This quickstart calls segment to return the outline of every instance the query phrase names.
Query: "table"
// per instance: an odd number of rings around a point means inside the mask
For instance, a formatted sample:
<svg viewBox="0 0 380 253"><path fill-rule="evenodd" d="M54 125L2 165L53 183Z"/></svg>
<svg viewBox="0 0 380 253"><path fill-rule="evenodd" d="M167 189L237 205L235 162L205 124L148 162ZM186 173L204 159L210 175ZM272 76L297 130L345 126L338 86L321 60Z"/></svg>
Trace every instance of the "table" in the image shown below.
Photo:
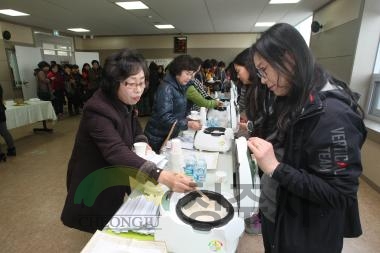
<svg viewBox="0 0 380 253"><path fill-rule="evenodd" d="M234 162L233 156L236 156L234 149L224 153L219 153L217 162L216 169L207 169L206 181L198 187L201 189L218 192L223 194L227 194L227 196L236 196L235 187L236 183L234 173L235 173ZM154 240L154 237L151 235L143 235L129 231L131 232L124 233L126 232L119 233L115 233L124 237L137 239L141 240L143 237L143 240ZM199 158L200 157L205 156L207 152L203 152L196 150L187 150L183 149L184 158L192 154ZM222 171L226 173L226 176L222 183L216 183L216 171ZM109 228L111 227L106 226L103 230L109 233L116 234ZM136 194L134 190L132 193L133 196L141 195L141 193ZM127 204L128 200L119 208L122 209ZM170 162L167 166L171 167ZM166 185L162 187L167 188Z"/></svg>
<svg viewBox="0 0 380 253"><path fill-rule="evenodd" d="M46 127L46 120L56 120L57 118L54 110L52 105L50 101L32 101L28 100L30 101L25 101L25 103L20 105L16 105L13 101L6 101L5 105L7 109L5 110L7 121L7 128L10 129L20 127L25 125L32 124L39 121L42 121L44 127L40 128L35 128L34 131L46 131L50 132L53 130Z"/></svg>

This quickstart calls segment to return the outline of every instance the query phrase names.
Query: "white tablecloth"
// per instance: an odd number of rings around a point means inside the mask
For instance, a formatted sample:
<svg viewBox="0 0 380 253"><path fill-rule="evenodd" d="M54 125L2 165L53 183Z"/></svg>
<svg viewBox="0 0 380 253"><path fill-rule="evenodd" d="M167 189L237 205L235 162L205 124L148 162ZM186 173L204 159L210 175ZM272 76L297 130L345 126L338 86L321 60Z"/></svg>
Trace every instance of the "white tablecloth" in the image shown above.
<svg viewBox="0 0 380 253"><path fill-rule="evenodd" d="M15 105L15 103L9 103L8 100L5 105L7 109L6 110L6 119L8 129L10 129L30 124L40 121L51 119L52 120L56 120L57 118L52 105L50 101L26 101L24 105Z"/></svg>

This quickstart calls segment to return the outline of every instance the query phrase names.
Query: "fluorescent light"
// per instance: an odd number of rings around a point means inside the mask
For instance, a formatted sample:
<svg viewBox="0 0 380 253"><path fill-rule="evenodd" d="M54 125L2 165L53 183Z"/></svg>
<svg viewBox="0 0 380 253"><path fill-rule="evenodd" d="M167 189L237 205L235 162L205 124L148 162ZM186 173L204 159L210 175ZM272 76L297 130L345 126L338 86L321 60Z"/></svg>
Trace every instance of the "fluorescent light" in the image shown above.
<svg viewBox="0 0 380 253"><path fill-rule="evenodd" d="M1 11L0 9L0 13L5 15L14 16L26 16L31 15L26 13L21 12L11 9L2 9Z"/></svg>
<svg viewBox="0 0 380 253"><path fill-rule="evenodd" d="M74 32L90 32L90 30L82 28L70 28L66 29Z"/></svg>
<svg viewBox="0 0 380 253"><path fill-rule="evenodd" d="M155 25L156 28L161 29L172 29L176 28L172 25L168 24L163 24L165 25Z"/></svg>
<svg viewBox="0 0 380 253"><path fill-rule="evenodd" d="M131 10L144 9L148 9L150 8L143 3L144 2L138 1L132 1L128 2L114 2L118 5L123 8L127 10Z"/></svg>
<svg viewBox="0 0 380 253"><path fill-rule="evenodd" d="M272 0L268 3L271 4L292 4L300 2L300 0Z"/></svg>
<svg viewBox="0 0 380 253"><path fill-rule="evenodd" d="M257 22L255 25L255 27L270 27L274 25L276 23L274 22Z"/></svg>

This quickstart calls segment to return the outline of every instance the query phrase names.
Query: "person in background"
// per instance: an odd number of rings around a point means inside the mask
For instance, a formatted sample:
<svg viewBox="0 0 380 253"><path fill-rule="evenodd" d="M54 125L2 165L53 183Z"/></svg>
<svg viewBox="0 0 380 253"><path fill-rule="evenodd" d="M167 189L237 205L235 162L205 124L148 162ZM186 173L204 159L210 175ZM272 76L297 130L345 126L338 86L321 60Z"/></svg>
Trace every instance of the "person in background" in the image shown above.
<svg viewBox="0 0 380 253"><path fill-rule="evenodd" d="M52 90L51 86L50 81L47 76L48 73L50 69L50 65L45 61L42 61L38 63L38 68L36 72L35 70L35 74L37 81L37 95L39 99L46 101L51 101L53 98Z"/></svg>
<svg viewBox="0 0 380 253"><path fill-rule="evenodd" d="M73 65L72 66L72 76L75 81L75 86L74 84L75 90L76 100L78 103L80 108L83 108L84 88L85 81L83 80L82 76L79 71L79 66L75 64Z"/></svg>
<svg viewBox="0 0 380 253"><path fill-rule="evenodd" d="M226 73L226 79L228 81L224 83L224 92L230 92L230 91L232 84L231 82L234 82L236 85L238 82L238 80L235 68L234 67L233 61L229 63L225 71Z"/></svg>
<svg viewBox="0 0 380 253"><path fill-rule="evenodd" d="M221 107L223 106L223 102L214 99L210 96L208 94L204 89L203 85L198 79L194 78L190 81L188 89L186 91L187 105L187 109L186 114L189 114L191 110L192 111L200 111L200 107L212 108ZM196 57L194 58L193 58L195 66L197 67L196 72L194 76L201 71L202 60L200 58Z"/></svg>
<svg viewBox="0 0 380 253"><path fill-rule="evenodd" d="M225 67L226 67L225 62L221 61L219 61L217 65L216 73L215 75L217 80L219 80L223 83L226 78Z"/></svg>
<svg viewBox="0 0 380 253"><path fill-rule="evenodd" d="M65 86L64 82L63 77L59 71L59 65L53 63L51 66L51 69L47 75L50 81L53 95L54 97L52 102L54 107L55 112L59 119L63 118L63 110L65 97Z"/></svg>
<svg viewBox="0 0 380 253"><path fill-rule="evenodd" d="M0 134L4 139L8 147L7 156L16 156L16 149L14 145L13 137L12 136L7 128L6 120L6 116L5 112L6 108L4 104L3 97L3 89L1 83L0 86ZM0 162L2 161L6 162L6 154L2 152L1 153L1 148L0 150Z"/></svg>
<svg viewBox="0 0 380 253"><path fill-rule="evenodd" d="M147 137L143 134L134 106L139 100L144 90L149 73L144 59L134 51L127 49L113 54L106 59L104 67L104 78L100 88L85 104L81 121L78 129L72 154L68 164L67 181L67 196L61 216L61 220L66 226L93 233L98 229L102 229L123 203L125 193L131 190L124 185L120 185L107 188L100 193L91 207L81 204L74 204L74 197L79 184L92 173L111 166L126 166L136 168L141 173L147 174L152 180L166 185L173 191L180 192L191 191L195 189L196 185L191 178L170 171L157 168L155 164L140 157L131 150L134 142L147 142ZM94 182L86 189L89 193L95 192L99 183L107 183L105 178L104 181ZM129 176L125 175L127 181Z"/></svg>
<svg viewBox="0 0 380 253"><path fill-rule="evenodd" d="M99 88L102 77L102 69L98 61L96 60L92 60L91 65L92 63L92 67L89 71L88 80L89 80L88 87L88 97L89 99L98 88Z"/></svg>
<svg viewBox="0 0 380 253"><path fill-rule="evenodd" d="M158 73L159 81L160 83L163 79L165 74L165 70L163 65L158 65L157 71Z"/></svg>
<svg viewBox="0 0 380 253"><path fill-rule="evenodd" d="M204 72L205 82L209 81L213 81L214 77L213 67L211 63L211 60L207 59L203 62L203 66Z"/></svg>
<svg viewBox="0 0 380 253"><path fill-rule="evenodd" d="M149 78L149 90L148 88L149 102L150 108L149 113L151 113L152 107L153 107L155 94L161 81L160 78L158 70L158 65L154 62L152 61L149 66L149 73L150 71Z"/></svg>
<svg viewBox="0 0 380 253"><path fill-rule="evenodd" d="M235 70L238 78L240 82L239 87L240 85L240 94L238 104L239 104L240 120L241 123L246 124L248 120L247 118L246 111L246 95L247 91L252 84L252 80L253 76L250 72L253 68L253 63L251 58L250 57L250 51L249 47L238 54L233 61Z"/></svg>
<svg viewBox="0 0 380 253"><path fill-rule="evenodd" d="M173 124L176 123L173 133L171 137L176 137L181 130L186 130L189 128L195 130L201 130L201 125L199 121L191 121L186 118L186 110L187 104L186 91L195 71L197 69L191 56L187 55L179 55L170 63L168 71L157 91L154 103L152 115L145 128L145 133L153 150L158 153Z"/></svg>
<svg viewBox="0 0 380 253"><path fill-rule="evenodd" d="M362 233L360 222L357 194L362 168L360 150L366 138L366 129L363 122L363 112L357 102L357 97L346 84L331 75L317 63L302 36L292 25L279 23L266 30L252 47L255 68L262 82L275 96L277 135L284 150L282 159L277 159L272 142L255 136L249 139L248 146L255 157L258 165L264 174L278 183L275 199L274 213L262 212L262 229L265 252L276 253L314 253L321 252L338 253L342 251L344 237L359 237ZM266 187L262 180L262 189Z"/></svg>
<svg viewBox="0 0 380 253"><path fill-rule="evenodd" d="M217 67L215 76L216 80L220 83L220 89L224 94L226 83L228 82L225 70L226 64L225 66L225 62L221 61L219 61Z"/></svg>
<svg viewBox="0 0 380 253"><path fill-rule="evenodd" d="M254 115L253 108L249 107L253 101L251 100L254 87L254 80L256 77L254 70L254 66L251 53L249 47L238 54L235 58L233 62L234 67L236 74L236 78L238 78L240 86L240 96L238 101L240 114L239 133L249 138L253 134L252 129L248 128L254 120L257 115ZM259 211L255 211L250 217L245 219L245 232L248 234L261 234L261 221ZM255 83L256 87L259 85Z"/></svg>
<svg viewBox="0 0 380 253"><path fill-rule="evenodd" d="M80 86L79 88L80 83L77 83L73 75L72 74L72 66L69 64L65 64L64 67L64 80L66 96L67 97L68 111L70 116L77 115L79 114L80 98Z"/></svg>
<svg viewBox="0 0 380 253"><path fill-rule="evenodd" d="M86 102L89 97L89 91L88 93L89 87L89 72L91 67L90 66L88 63L84 63L82 67L81 76L82 74L83 83L83 87L84 93L83 98L83 102Z"/></svg>

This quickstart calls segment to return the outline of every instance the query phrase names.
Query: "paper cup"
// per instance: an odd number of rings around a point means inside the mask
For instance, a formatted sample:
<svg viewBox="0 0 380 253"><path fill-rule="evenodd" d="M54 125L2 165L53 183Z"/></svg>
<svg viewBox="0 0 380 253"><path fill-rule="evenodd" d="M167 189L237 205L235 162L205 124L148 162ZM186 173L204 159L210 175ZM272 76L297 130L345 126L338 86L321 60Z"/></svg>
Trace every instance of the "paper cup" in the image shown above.
<svg viewBox="0 0 380 253"><path fill-rule="evenodd" d="M171 150L173 154L173 152L176 153L181 152L182 147L182 143L180 139L176 138L174 139L172 139L171 142Z"/></svg>
<svg viewBox="0 0 380 253"><path fill-rule="evenodd" d="M198 114L199 116L198 111L191 111L191 116L194 117L198 116Z"/></svg>
<svg viewBox="0 0 380 253"><path fill-rule="evenodd" d="M143 142L137 142L133 144L135 151L136 154L140 156L145 156L147 147L147 143Z"/></svg>
<svg viewBox="0 0 380 253"><path fill-rule="evenodd" d="M225 171L221 171L219 170L215 172L215 182L218 183L223 183L226 179L227 174L226 173Z"/></svg>

